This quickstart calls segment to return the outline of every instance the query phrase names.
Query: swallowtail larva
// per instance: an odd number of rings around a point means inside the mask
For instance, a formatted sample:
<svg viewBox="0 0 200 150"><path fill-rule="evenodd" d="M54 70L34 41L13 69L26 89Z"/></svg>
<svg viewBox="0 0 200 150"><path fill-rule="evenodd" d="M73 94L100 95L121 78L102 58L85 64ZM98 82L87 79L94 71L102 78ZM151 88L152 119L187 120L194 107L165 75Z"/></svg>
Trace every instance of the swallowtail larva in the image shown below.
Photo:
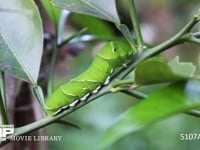
<svg viewBox="0 0 200 150"><path fill-rule="evenodd" d="M133 51L131 47L126 43L117 41L113 42L110 42L104 45L101 49L97 54L93 62L86 71L71 80L67 83L62 85L47 99L46 104L46 108L49 115L52 116L59 114L61 111L67 109L71 107L75 107L82 101L86 101L90 95L97 93L101 88L103 86L109 83L111 75L113 72L117 67L121 67L129 62L133 55Z"/></svg>

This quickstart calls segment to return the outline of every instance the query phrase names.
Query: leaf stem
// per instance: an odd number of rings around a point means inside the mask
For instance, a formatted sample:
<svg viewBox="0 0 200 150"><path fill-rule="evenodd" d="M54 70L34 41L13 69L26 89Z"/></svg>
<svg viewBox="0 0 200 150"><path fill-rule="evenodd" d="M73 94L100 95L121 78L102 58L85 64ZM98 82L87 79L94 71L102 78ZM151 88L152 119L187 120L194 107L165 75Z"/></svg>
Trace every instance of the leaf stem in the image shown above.
<svg viewBox="0 0 200 150"><path fill-rule="evenodd" d="M200 38L198 38L192 34L189 34L189 35L186 40L188 40L188 42L197 43L195 44L200 44Z"/></svg>
<svg viewBox="0 0 200 150"><path fill-rule="evenodd" d="M125 79L127 80L123 80L113 81L111 84L113 88L114 88L120 85L125 84L133 84L133 79Z"/></svg>
<svg viewBox="0 0 200 150"><path fill-rule="evenodd" d="M142 92L135 90L122 90L121 92L136 98L141 100L145 98L147 98L148 95Z"/></svg>
<svg viewBox="0 0 200 150"><path fill-rule="evenodd" d="M200 38L200 32L199 32L192 33L193 36L197 38Z"/></svg>
<svg viewBox="0 0 200 150"><path fill-rule="evenodd" d="M200 117L200 111L198 110L192 110L188 112L186 112L186 114L197 117Z"/></svg>
<svg viewBox="0 0 200 150"><path fill-rule="evenodd" d="M45 108L45 104L44 97L42 89L39 85L33 85L32 87L33 93L38 101L42 109L42 110L47 117L47 112Z"/></svg>
<svg viewBox="0 0 200 150"><path fill-rule="evenodd" d="M144 43L141 32L140 25L138 19L138 15L137 17L136 10L134 0L129 0L128 3L129 1L128 5L129 3L129 10L130 14L133 27L135 32L136 40L138 48L138 50L140 50L144 48Z"/></svg>
<svg viewBox="0 0 200 150"><path fill-rule="evenodd" d="M87 29L88 28L84 28L74 34L68 38L66 40L62 41L63 42L58 45L59 48L63 46L76 37L77 37L83 34Z"/></svg>
<svg viewBox="0 0 200 150"><path fill-rule="evenodd" d="M133 49L133 53L136 53L137 51L137 49L135 41L130 31L126 25L122 24L118 25L116 25L116 26L121 33L122 33L125 38L129 43L130 45Z"/></svg>
<svg viewBox="0 0 200 150"><path fill-rule="evenodd" d="M6 111L7 113L6 104L6 96L5 83L4 72L2 71L0 71L0 110L2 119L2 123L5 124L9 124L8 117Z"/></svg>
<svg viewBox="0 0 200 150"><path fill-rule="evenodd" d="M57 57L58 53L58 48L56 43L55 42L52 50L51 62L50 60L49 76L48 81L47 94L48 98L52 93L53 91L53 83L54 71Z"/></svg>

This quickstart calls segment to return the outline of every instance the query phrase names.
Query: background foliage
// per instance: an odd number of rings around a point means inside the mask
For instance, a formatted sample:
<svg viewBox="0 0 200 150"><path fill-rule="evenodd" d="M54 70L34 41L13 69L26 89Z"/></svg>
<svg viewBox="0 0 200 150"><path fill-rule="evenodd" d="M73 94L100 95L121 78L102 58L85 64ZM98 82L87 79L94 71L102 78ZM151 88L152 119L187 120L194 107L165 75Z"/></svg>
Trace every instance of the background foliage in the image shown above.
<svg viewBox="0 0 200 150"><path fill-rule="evenodd" d="M124 94L113 94L111 95L107 95L97 100L66 117L66 118L74 121L80 123L82 128L80 132L70 128L67 130L68 134L63 133L64 128L59 125L53 125L49 126L48 131L49 135L62 134L66 140L63 144L57 143L50 143L52 149L58 147L63 148L67 146L70 149L88 149L97 147L98 144L104 130L110 126L117 119L119 115L130 107L134 103L129 96L125 96ZM129 136L113 145L107 149L111 149L142 150L150 149L148 150L157 150L179 149L177 150L195 149L199 146L199 142L194 140L192 141L180 141L180 133L198 133L200 129L198 125L199 123L199 119L185 114L179 114L175 116L150 126L144 130ZM173 34L176 30L182 26L186 19L191 17L193 12L190 10L195 10L197 7L198 1L192 1L188 3L188 1L179 3L174 1L161 1L153 0L151 1L136 1L137 9L139 13L139 18L143 27L142 29L144 37L147 41L157 43L164 40ZM181 61L192 61L199 67L197 62L199 51L198 53L199 47L195 45L187 44L187 43L182 46L176 47L164 53L167 58L170 59L179 54ZM73 71L69 77L65 76L66 80L70 79L74 74L79 74L78 67L82 71L84 67L79 64L88 64L85 61L88 55L88 51L80 54L72 64L72 68L76 68L75 72ZM122 21L130 25L130 20L127 14L127 7L123 2L119 6L120 17L123 17ZM83 26L89 26L90 31L93 31L92 27L95 27L94 32L89 33L95 33L96 26L92 26L89 24L96 24L90 20ZM76 21L75 26L79 27L84 22L85 18L81 17L79 19L80 24ZM54 127L56 128L61 127L59 134L57 131L53 132ZM63 82L63 80L60 81L60 73L59 76L58 82ZM191 46L193 50L191 54ZM72 20L74 19L72 14ZM81 16L80 14L75 16ZM107 27L110 27L109 23ZM113 31L112 27L110 31ZM90 49L89 47L84 49Z"/></svg>

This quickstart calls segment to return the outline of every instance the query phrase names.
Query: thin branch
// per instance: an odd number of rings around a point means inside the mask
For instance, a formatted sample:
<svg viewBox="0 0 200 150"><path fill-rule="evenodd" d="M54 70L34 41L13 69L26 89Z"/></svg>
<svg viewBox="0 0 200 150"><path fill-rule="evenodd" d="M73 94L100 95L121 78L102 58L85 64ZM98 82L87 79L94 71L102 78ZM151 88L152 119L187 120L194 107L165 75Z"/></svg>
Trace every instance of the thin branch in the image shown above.
<svg viewBox="0 0 200 150"><path fill-rule="evenodd" d="M129 43L133 49L134 53L138 52L137 51L137 49L135 41L130 31L126 25L122 24L118 25L116 25L116 26L121 33L122 33L125 38Z"/></svg>
<svg viewBox="0 0 200 150"><path fill-rule="evenodd" d="M32 88L34 96L35 96L39 103L45 116L47 116L47 112L45 106L45 102L43 93L42 88L38 85L33 85Z"/></svg>
<svg viewBox="0 0 200 150"><path fill-rule="evenodd" d="M192 36L197 37L195 38L200 38L200 32L195 32L197 33L192 33Z"/></svg>
<svg viewBox="0 0 200 150"><path fill-rule="evenodd" d="M55 66L58 53L58 48L56 43L54 43L54 47L53 47L51 59L50 63L49 74L48 80L47 95L48 97L52 94L53 90L53 84L54 70Z"/></svg>
<svg viewBox="0 0 200 150"><path fill-rule="evenodd" d="M136 9L135 7L134 0L129 0L129 10L131 17L132 24L134 29L137 43L138 49L139 50L144 48L144 43L141 32L140 25L138 19L138 17L136 13Z"/></svg>
<svg viewBox="0 0 200 150"><path fill-rule="evenodd" d="M200 117L200 110L192 110L188 112L186 112L186 114L197 117Z"/></svg>
<svg viewBox="0 0 200 150"><path fill-rule="evenodd" d="M188 42L197 43L195 44L200 44L200 38L198 38L195 36L192 35L194 34L189 34L188 38L186 39Z"/></svg>
<svg viewBox="0 0 200 150"><path fill-rule="evenodd" d="M9 124L8 117L6 111L7 113L6 104L6 98L5 83L4 72L2 71L0 71L0 110L2 119L2 123L5 124Z"/></svg>
<svg viewBox="0 0 200 150"><path fill-rule="evenodd" d="M82 29L71 36L63 41L61 41L63 42L59 44L58 47L59 48L61 48L63 46L76 37L77 37L83 34L87 29L88 28L84 28Z"/></svg>
<svg viewBox="0 0 200 150"><path fill-rule="evenodd" d="M123 80L113 81L111 84L113 88L114 88L120 85L125 84L133 84L133 79L125 79L127 80Z"/></svg>
<svg viewBox="0 0 200 150"><path fill-rule="evenodd" d="M36 130L46 126L50 124L54 123L61 118L77 110L81 107L82 107L87 104L104 95L110 93L110 89L113 88L109 85L107 86L105 86L98 94L94 95L93 95L86 101L85 101L74 108L70 108L70 109L64 111L58 115L53 117L49 117L49 116L35 122L29 124L18 128L15 128L15 133L12 135L8 136L6 141L0 141L0 147L8 143L10 139L12 139L13 136L17 136L22 135L26 133L29 133Z"/></svg>
<svg viewBox="0 0 200 150"><path fill-rule="evenodd" d="M142 92L135 90L125 90L121 91L121 92L133 97L134 97L141 100L145 98L147 98L148 95Z"/></svg>

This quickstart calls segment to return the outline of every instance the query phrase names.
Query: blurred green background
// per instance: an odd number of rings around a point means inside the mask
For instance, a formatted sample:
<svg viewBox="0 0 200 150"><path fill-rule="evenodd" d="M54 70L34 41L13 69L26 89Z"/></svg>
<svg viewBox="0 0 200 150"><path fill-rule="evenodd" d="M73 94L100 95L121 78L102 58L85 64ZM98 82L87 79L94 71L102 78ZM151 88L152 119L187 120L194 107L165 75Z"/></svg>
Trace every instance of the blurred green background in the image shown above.
<svg viewBox="0 0 200 150"><path fill-rule="evenodd" d="M74 150L89 150L87 149L97 150L101 136L105 129L112 125L120 116L125 111L135 103L134 99L123 94L118 93L104 96L98 99L67 116L65 119L73 122L80 126L81 130L58 124L54 124L47 127L47 131L48 135L62 135L62 142L49 142L49 149L53 150L57 149ZM169 150L173 149L180 150L197 150L200 146L200 140L195 140L181 141L180 138L181 133L196 133L200 134L200 118L195 117L184 114L180 114L152 125L145 129L122 140L107 149L110 150ZM136 0L136 4L139 17L141 24L143 35L147 42L156 44L165 40L181 29L193 14L199 8L200 4L199 0L184 0L180 1L166 0ZM84 44L84 49L76 57L68 55L64 60L58 62L56 67L55 82L56 87L84 71L91 62L99 46L94 42L91 42ZM98 28L94 25L99 23L98 19L91 18L86 22L86 17L78 15L72 15L67 26L68 27L66 32L70 32L72 30L77 30L83 27L88 26L90 34L95 34L101 36L111 36L119 34L110 23L99 21L103 24ZM166 58L170 59L179 54L181 61L191 61L197 65L197 74L199 71L199 53L200 47L194 44L182 44L184 45L174 47L163 54ZM117 1L120 17L123 18L122 21L131 27L128 12L127 5L122 1ZM200 30L198 26L193 30L197 31Z"/></svg>

